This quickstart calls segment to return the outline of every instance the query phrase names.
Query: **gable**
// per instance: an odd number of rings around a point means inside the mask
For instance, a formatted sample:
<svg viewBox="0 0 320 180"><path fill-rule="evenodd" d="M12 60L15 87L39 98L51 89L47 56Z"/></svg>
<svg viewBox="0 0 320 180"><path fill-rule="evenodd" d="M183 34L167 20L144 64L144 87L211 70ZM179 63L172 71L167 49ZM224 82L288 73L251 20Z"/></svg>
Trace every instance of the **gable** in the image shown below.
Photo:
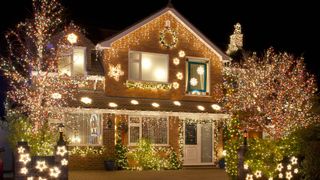
<svg viewBox="0 0 320 180"><path fill-rule="evenodd" d="M199 31L179 13L173 8L167 7L142 21L122 32L113 37L98 44L99 47L108 49L111 48L116 49L117 45L115 44L121 44L122 49L125 45L128 49L132 44L142 43L141 40L146 38L149 39L148 35L150 34L149 30L150 31L157 29L161 30L165 27L166 21L170 21L170 26L176 31L178 35L178 39L183 38L187 38L188 41L195 46L195 49L205 49L215 54L222 61L231 59L224 53L207 38ZM130 42L124 42L124 39L126 39Z"/></svg>

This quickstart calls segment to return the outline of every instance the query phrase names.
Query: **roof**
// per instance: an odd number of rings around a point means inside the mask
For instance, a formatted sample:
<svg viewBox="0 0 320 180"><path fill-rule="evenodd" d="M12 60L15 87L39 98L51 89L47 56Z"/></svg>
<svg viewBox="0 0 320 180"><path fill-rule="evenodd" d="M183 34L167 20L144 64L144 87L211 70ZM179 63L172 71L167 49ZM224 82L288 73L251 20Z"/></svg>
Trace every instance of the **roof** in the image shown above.
<svg viewBox="0 0 320 180"><path fill-rule="evenodd" d="M203 42L207 47L213 51L219 56L221 60L230 60L232 59L228 56L215 45L204 35L176 10L171 6L168 6L138 23L121 32L114 36L106 40L99 43L99 46L103 48L107 48L111 46L112 43L126 35L134 31L139 28L148 23L154 19L168 12L174 17L191 32Z"/></svg>
<svg viewBox="0 0 320 180"><path fill-rule="evenodd" d="M215 110L211 107L213 103L212 102L194 101L185 101L187 100L179 101L182 106L178 106L173 104L174 100L165 100L149 98L122 97L114 97L108 96L102 91L80 91L75 97L76 100L70 102L67 106L76 108L80 107L83 108L106 109L128 110L141 111L153 111L176 112L200 113L222 113L222 111ZM83 97L89 97L93 101L89 104L85 104L79 100ZM131 100L138 100L139 104L137 105L131 104ZM117 107L110 107L108 103L117 103ZM157 107L153 107L151 103L157 103L161 106ZM198 106L202 106L206 109L202 111L198 109Z"/></svg>

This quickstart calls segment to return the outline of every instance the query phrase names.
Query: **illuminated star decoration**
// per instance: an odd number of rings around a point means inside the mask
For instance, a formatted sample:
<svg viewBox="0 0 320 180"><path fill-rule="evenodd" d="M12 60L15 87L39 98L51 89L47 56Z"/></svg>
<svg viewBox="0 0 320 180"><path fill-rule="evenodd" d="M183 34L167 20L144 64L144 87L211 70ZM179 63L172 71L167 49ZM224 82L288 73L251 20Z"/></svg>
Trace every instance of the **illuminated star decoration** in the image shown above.
<svg viewBox="0 0 320 180"><path fill-rule="evenodd" d="M185 51L181 50L179 52L179 57L183 58L184 56L185 58L186 53L185 55Z"/></svg>
<svg viewBox="0 0 320 180"><path fill-rule="evenodd" d="M293 156L290 161L291 161L292 165L298 164L297 163L298 158L297 160L297 158Z"/></svg>
<svg viewBox="0 0 320 180"><path fill-rule="evenodd" d="M40 172L44 172L42 171L48 168L45 161L37 161L36 170L37 168Z"/></svg>
<svg viewBox="0 0 320 180"><path fill-rule="evenodd" d="M26 164L31 161L30 154L21 154L20 157L19 162L24 162L22 163Z"/></svg>
<svg viewBox="0 0 320 180"><path fill-rule="evenodd" d="M25 149L24 147L20 146L18 149L18 153L20 154L24 153Z"/></svg>
<svg viewBox="0 0 320 180"><path fill-rule="evenodd" d="M183 78L183 76L182 72L178 72L176 75L176 77L180 80L184 79Z"/></svg>
<svg viewBox="0 0 320 180"><path fill-rule="evenodd" d="M248 164L244 164L244 169L248 170L247 169L249 168Z"/></svg>
<svg viewBox="0 0 320 180"><path fill-rule="evenodd" d="M289 165L287 165L287 169L290 170L292 169L292 167L289 163Z"/></svg>
<svg viewBox="0 0 320 180"><path fill-rule="evenodd" d="M174 57L173 62L175 65L179 65L180 61L179 58L175 58Z"/></svg>
<svg viewBox="0 0 320 180"><path fill-rule="evenodd" d="M290 180L292 177L293 177L291 172L286 172L286 178Z"/></svg>
<svg viewBox="0 0 320 180"><path fill-rule="evenodd" d="M204 74L204 70L203 66L199 66L196 71L198 71L196 72L200 75L203 75Z"/></svg>
<svg viewBox="0 0 320 180"><path fill-rule="evenodd" d="M21 168L20 173L23 174L27 174L28 173L28 169L26 167L22 167L24 168Z"/></svg>
<svg viewBox="0 0 320 180"><path fill-rule="evenodd" d="M174 89L178 89L179 87L179 83L177 82L173 82L173 87Z"/></svg>
<svg viewBox="0 0 320 180"><path fill-rule="evenodd" d="M297 168L295 168L294 171L295 175L296 174L299 172Z"/></svg>
<svg viewBox="0 0 320 180"><path fill-rule="evenodd" d="M258 171L255 172L255 176L258 178L262 177L262 172L258 170Z"/></svg>
<svg viewBox="0 0 320 180"><path fill-rule="evenodd" d="M50 176L53 177L57 178L61 172L59 168L57 167L52 167L54 168L50 168Z"/></svg>
<svg viewBox="0 0 320 180"><path fill-rule="evenodd" d="M278 164L276 169L279 171L281 171L283 169L283 165L281 163L279 164Z"/></svg>
<svg viewBox="0 0 320 180"><path fill-rule="evenodd" d="M109 64L109 69L108 76L115 79L117 81L119 81L119 77L124 75L124 73L121 69L121 65L119 64L118 64L115 66L111 64Z"/></svg>
<svg viewBox="0 0 320 180"><path fill-rule="evenodd" d="M68 160L64 159L61 160L61 165L64 166L68 165Z"/></svg>
<svg viewBox="0 0 320 180"><path fill-rule="evenodd" d="M58 146L57 149L57 153L55 154L62 156L64 156L67 152L66 147L64 146Z"/></svg>
<svg viewBox="0 0 320 180"><path fill-rule="evenodd" d="M190 83L192 86L196 86L198 84L198 80L196 78L192 78L190 79Z"/></svg>
<svg viewBox="0 0 320 180"><path fill-rule="evenodd" d="M279 173L278 177L281 178L283 178L283 174L281 173Z"/></svg>
<svg viewBox="0 0 320 180"><path fill-rule="evenodd" d="M253 175L249 174L246 175L246 180L253 180Z"/></svg>

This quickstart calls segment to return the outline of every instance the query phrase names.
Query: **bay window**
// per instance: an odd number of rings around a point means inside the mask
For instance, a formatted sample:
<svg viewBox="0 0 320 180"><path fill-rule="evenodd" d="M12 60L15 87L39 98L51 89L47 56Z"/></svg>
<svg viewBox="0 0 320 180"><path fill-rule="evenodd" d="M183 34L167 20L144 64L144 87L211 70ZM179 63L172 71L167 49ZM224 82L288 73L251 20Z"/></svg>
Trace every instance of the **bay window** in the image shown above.
<svg viewBox="0 0 320 180"><path fill-rule="evenodd" d="M164 82L168 82L168 71L169 71L168 67L169 63L168 62L169 56L166 54L151 53L134 51L130 51L129 54L129 80L146 81Z"/></svg>

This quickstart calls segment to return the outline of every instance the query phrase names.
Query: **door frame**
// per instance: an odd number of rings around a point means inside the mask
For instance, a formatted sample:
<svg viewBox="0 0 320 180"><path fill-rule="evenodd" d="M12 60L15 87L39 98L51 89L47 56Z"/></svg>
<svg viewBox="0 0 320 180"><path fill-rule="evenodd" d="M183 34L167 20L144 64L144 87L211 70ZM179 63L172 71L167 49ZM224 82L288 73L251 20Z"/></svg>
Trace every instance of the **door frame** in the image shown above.
<svg viewBox="0 0 320 180"><path fill-rule="evenodd" d="M199 157L198 155L199 161L199 163L188 163L186 164L184 160L183 163L183 165L213 165L215 164L214 161L215 158L214 155L215 144L214 139L214 124L213 122L209 122L213 125L211 125L212 131L212 140L211 138L212 144L212 151L211 149L212 157L212 162L207 163L209 162L203 163L201 161L201 125L203 124L197 123L197 145L199 149L198 150L200 153ZM183 122L183 159L185 160L186 151L185 136L185 122Z"/></svg>

